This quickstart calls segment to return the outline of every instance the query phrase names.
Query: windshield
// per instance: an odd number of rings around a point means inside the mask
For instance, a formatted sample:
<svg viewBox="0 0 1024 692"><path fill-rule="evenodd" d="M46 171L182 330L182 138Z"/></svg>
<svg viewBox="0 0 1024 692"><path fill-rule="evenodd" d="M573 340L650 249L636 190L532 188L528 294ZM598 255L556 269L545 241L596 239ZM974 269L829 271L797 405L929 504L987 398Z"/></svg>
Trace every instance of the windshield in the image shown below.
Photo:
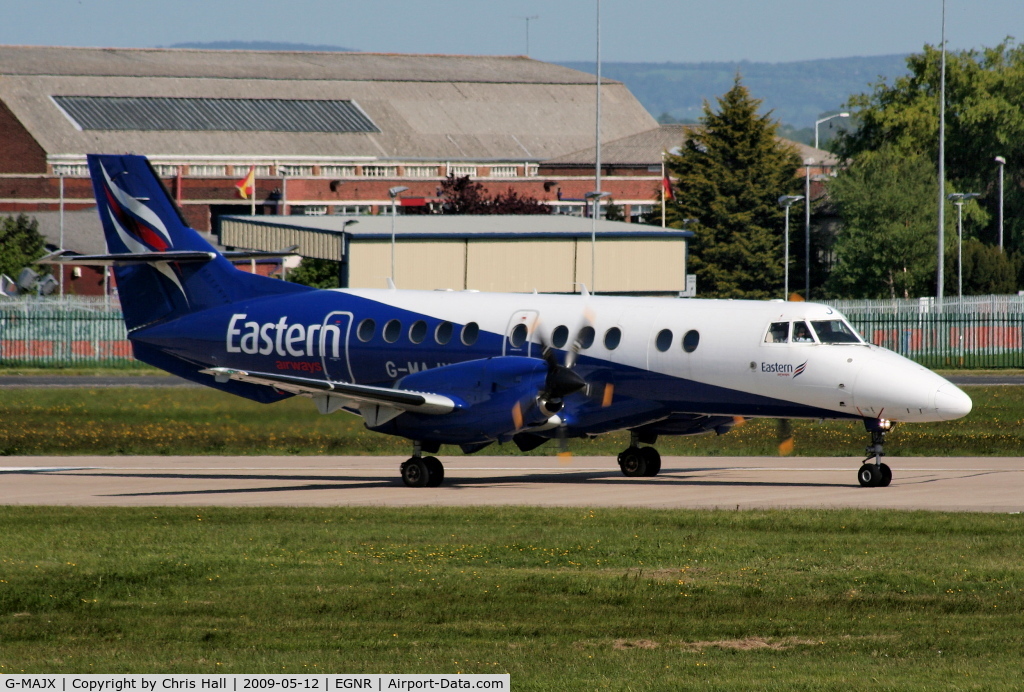
<svg viewBox="0 0 1024 692"><path fill-rule="evenodd" d="M845 321L836 319L832 320L812 321L813 328L817 335L820 342L826 344L849 343L862 343L862 341L856 333Z"/></svg>

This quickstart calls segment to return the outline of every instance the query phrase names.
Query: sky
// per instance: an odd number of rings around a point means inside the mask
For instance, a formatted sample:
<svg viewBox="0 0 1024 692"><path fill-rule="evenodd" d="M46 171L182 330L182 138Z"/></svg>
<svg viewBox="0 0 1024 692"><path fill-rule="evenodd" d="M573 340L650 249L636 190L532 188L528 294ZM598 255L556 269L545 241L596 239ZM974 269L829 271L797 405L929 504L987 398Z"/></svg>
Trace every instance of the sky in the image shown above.
<svg viewBox="0 0 1024 692"><path fill-rule="evenodd" d="M596 51L596 0L249 0L240 3L227 0L9 0L14 9L8 8L0 25L0 44L117 47L158 47L187 42L234 41L278 41L339 46L373 52L518 55L527 53L526 29L529 24L529 56L548 62L594 60ZM920 51L925 44L940 44L943 0L600 0L602 62L787 62L813 59L900 54ZM956 50L996 45L1009 35L1024 39L1024 0L946 0L946 32L949 48Z"/></svg>

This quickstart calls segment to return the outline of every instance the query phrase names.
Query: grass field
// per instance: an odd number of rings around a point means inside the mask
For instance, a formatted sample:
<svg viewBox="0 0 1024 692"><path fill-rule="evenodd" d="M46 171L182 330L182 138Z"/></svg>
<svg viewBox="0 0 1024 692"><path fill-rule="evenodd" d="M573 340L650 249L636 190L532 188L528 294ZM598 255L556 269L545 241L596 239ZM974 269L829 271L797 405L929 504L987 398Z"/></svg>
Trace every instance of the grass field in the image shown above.
<svg viewBox="0 0 1024 692"><path fill-rule="evenodd" d="M343 413L321 416L308 399L297 398L265 406L206 388L125 388L99 389L5 389L0 397L0 455L37 454L403 454L409 451L408 442L365 430L361 419ZM1024 447L1024 388L1020 387L968 387L976 407L968 417L954 422L903 425L890 434L885 451L892 456L953 455L1019 455ZM753 420L723 436L711 435L660 439L657 445L662 454L712 456L777 454L777 425L775 420ZM860 454L869 440L860 422L793 421L795 454L809 456L847 456ZM628 435L618 434L571 442L572 451L583 454L615 455L628 445ZM519 453L513 444L488 447L487 454ZM556 448L550 442L532 453L553 454ZM442 454L461 454L455 447L445 447Z"/></svg>
<svg viewBox="0 0 1024 692"><path fill-rule="evenodd" d="M0 507L0 672L197 672L254 673L295 672L510 673L515 689L770 690L1016 690L1024 686L1024 517L1015 515L840 511L685 511L494 508L373 509L100 509Z"/></svg>

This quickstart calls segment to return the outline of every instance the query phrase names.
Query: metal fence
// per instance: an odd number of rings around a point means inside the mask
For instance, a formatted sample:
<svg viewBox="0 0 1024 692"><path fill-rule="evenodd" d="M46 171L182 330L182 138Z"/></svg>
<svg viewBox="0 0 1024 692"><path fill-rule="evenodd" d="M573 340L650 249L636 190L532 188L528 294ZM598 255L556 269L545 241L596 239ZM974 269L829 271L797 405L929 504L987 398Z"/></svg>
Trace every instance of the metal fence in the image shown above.
<svg viewBox="0 0 1024 692"><path fill-rule="evenodd" d="M930 368L1024 368L1024 314L859 314L847 315L854 327L870 342L885 347Z"/></svg>
<svg viewBox="0 0 1024 692"><path fill-rule="evenodd" d="M120 310L107 309L102 303L95 305L74 302L6 301L0 304L0 364L30 366L107 365L126 365L134 362Z"/></svg>
<svg viewBox="0 0 1024 692"><path fill-rule="evenodd" d="M870 342L886 347L930 368L1024 368L1024 310L1015 310L1016 300L999 301L994 299L1016 297L992 297L974 302L970 310L954 313L947 304L943 313L902 310L900 304L886 312L874 306L849 306L850 301L830 303L845 313L855 328ZM101 301L65 300L21 300L0 302L0 364L42 366L131 365L134 361L120 310ZM1001 310L983 309L984 305L1007 307Z"/></svg>
<svg viewBox="0 0 1024 692"><path fill-rule="evenodd" d="M1024 314L1024 295L984 295L980 296L946 297L940 304L935 297L926 297L910 299L878 300L830 300L820 301L832 306L848 316L861 315L895 314L902 315L927 314L983 315L1006 314Z"/></svg>

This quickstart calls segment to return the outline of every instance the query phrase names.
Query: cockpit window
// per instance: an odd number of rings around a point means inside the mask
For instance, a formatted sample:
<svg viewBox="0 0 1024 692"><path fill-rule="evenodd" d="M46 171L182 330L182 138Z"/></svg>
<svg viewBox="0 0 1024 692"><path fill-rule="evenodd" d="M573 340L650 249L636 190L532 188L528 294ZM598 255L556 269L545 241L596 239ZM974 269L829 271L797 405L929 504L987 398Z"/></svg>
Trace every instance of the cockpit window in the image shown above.
<svg viewBox="0 0 1024 692"><path fill-rule="evenodd" d="M812 325L821 343L829 344L846 343L863 343L856 333L844 320L832 320L812 321Z"/></svg>
<svg viewBox="0 0 1024 692"><path fill-rule="evenodd" d="M793 332L792 334L794 343L814 343L813 333L807 323L802 321L793 322Z"/></svg>
<svg viewBox="0 0 1024 692"><path fill-rule="evenodd" d="M771 324L765 337L765 343L788 343L789 337L789 322L780 322Z"/></svg>

